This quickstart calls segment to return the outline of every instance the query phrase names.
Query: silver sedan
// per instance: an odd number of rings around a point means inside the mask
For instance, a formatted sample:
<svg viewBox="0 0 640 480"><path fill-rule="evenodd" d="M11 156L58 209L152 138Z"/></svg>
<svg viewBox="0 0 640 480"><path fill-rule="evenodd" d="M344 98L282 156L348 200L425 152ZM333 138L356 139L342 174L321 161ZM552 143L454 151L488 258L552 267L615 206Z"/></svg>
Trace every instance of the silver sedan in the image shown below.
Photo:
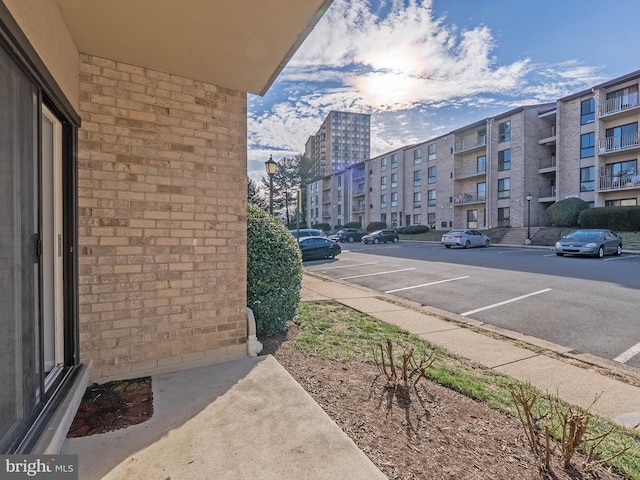
<svg viewBox="0 0 640 480"><path fill-rule="evenodd" d="M490 238L476 230L466 229L464 230L456 230L448 232L442 236L441 242L446 248L450 248L452 246L459 246L464 248L468 248L473 246L484 247L490 247Z"/></svg>

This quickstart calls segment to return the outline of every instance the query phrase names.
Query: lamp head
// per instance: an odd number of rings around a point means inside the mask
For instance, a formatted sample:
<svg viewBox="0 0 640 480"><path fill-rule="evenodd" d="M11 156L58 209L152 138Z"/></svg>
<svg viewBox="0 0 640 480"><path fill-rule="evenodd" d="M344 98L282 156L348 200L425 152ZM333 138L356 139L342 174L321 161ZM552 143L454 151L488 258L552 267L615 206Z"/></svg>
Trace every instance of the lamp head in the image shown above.
<svg viewBox="0 0 640 480"><path fill-rule="evenodd" d="M276 171L277 166L277 162L276 162L272 159L272 155L271 154L269 160L265 162L265 166L266 172L270 177L274 175Z"/></svg>

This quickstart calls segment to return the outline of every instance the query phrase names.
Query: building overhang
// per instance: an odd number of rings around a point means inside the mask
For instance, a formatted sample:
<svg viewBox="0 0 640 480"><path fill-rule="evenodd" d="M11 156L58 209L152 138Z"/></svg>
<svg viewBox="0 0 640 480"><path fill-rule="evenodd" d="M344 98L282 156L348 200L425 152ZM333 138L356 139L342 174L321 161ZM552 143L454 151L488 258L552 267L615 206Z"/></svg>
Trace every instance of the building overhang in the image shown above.
<svg viewBox="0 0 640 480"><path fill-rule="evenodd" d="M198 0L93 0L55 0L74 41L80 52L197 80L240 91L263 95L331 4L333 0L240 0L224 1Z"/></svg>

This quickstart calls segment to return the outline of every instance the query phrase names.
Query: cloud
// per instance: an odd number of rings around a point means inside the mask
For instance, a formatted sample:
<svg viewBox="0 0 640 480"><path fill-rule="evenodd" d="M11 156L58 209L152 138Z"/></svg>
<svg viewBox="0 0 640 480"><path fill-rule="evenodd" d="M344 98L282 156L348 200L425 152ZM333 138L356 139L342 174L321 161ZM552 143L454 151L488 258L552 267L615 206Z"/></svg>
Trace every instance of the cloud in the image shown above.
<svg viewBox="0 0 640 480"><path fill-rule="evenodd" d="M331 109L372 114L371 156L403 145L424 140L445 132L444 127L456 128L485 116L469 119L453 112L462 109L477 109L480 115L490 107L504 110L516 105L549 102L602 80L596 69L571 61L555 64L539 64L526 57L505 65L492 55L497 46L490 29L483 25L463 30L441 18L434 18L431 0L396 0L392 1L336 0L283 71L268 94L261 101L249 96L248 138L250 163L259 155L262 160L267 150L284 157L303 150L308 136L314 134ZM433 116L437 111L440 119L436 122Z"/></svg>

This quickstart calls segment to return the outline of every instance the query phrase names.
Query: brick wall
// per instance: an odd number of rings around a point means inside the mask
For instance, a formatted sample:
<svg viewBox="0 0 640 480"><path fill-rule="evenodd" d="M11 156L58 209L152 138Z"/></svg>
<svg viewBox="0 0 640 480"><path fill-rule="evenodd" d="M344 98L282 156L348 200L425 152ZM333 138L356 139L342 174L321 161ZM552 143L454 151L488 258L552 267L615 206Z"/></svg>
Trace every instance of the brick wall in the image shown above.
<svg viewBox="0 0 640 480"><path fill-rule="evenodd" d="M246 94L236 91L81 53L80 100L82 127L79 133L79 221L80 343L81 361L89 366L93 381L130 377L241 358L246 355Z"/></svg>

